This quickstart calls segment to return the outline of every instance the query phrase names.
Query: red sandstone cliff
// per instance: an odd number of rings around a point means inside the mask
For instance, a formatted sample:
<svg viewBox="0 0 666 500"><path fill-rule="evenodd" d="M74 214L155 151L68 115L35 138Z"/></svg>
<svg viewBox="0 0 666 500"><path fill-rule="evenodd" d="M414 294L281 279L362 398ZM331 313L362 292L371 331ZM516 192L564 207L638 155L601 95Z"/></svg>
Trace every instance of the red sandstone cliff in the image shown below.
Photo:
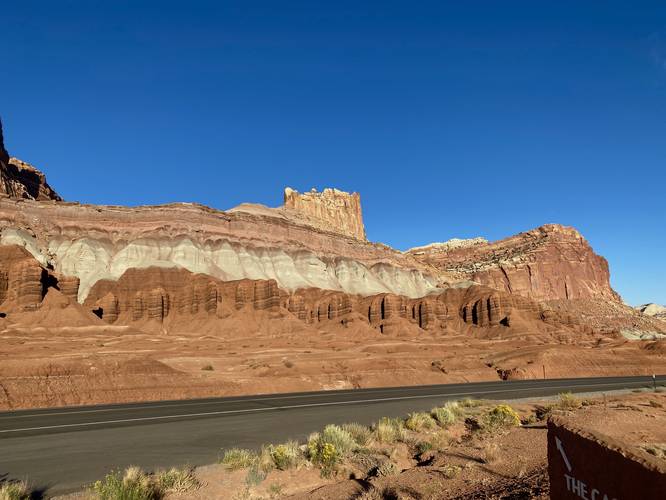
<svg viewBox="0 0 666 500"><path fill-rule="evenodd" d="M284 192L284 208L292 209L309 218L315 226L328 229L361 240L366 240L366 235L363 223L360 197L359 193L349 193L334 189L325 189L320 193L315 190L302 194L287 187Z"/></svg>
<svg viewBox="0 0 666 500"><path fill-rule="evenodd" d="M596 254L580 233L573 228L554 224L550 224L490 244L481 240L474 240L473 244L435 245L410 249L407 253L432 268L508 292L539 300L603 298L619 302L619 296L611 287L607 260Z"/></svg>

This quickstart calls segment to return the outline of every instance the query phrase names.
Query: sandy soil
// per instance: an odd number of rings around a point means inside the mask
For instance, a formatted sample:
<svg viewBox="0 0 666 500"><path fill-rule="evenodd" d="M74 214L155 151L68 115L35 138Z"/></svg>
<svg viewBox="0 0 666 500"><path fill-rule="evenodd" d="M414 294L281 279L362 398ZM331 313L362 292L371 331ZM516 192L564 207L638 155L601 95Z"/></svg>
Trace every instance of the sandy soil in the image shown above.
<svg viewBox="0 0 666 500"><path fill-rule="evenodd" d="M398 336L349 334L345 330L304 334L299 328L271 330L269 312L253 316L257 333L250 336L223 334L165 334L143 333L130 327L102 326L6 329L0 333L0 409L6 409L297 391L443 383L524 378L542 378L544 369L548 378L562 377L666 373L665 344L661 341L651 343L622 340L568 344L546 344L536 336L502 340L483 340L461 335Z"/></svg>

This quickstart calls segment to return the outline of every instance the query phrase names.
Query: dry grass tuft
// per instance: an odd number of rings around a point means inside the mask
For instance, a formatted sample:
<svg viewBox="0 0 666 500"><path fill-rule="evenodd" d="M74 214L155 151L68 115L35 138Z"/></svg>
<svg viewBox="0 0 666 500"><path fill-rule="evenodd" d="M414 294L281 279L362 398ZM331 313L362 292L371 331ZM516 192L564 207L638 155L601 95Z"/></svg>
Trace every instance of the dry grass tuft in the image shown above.
<svg viewBox="0 0 666 500"><path fill-rule="evenodd" d="M485 464L489 464L496 463L500 456L500 449L498 445L494 443L488 443L483 447L482 452L481 458Z"/></svg>
<svg viewBox="0 0 666 500"><path fill-rule="evenodd" d="M577 409L582 406L581 401L577 398L570 392L566 392L558 394L558 399L557 408L567 411L572 411Z"/></svg>
<svg viewBox="0 0 666 500"><path fill-rule="evenodd" d="M376 440L381 443L391 444L404 439L405 435L405 431L403 421L400 419L385 418L379 420L374 426L374 432Z"/></svg>
<svg viewBox="0 0 666 500"><path fill-rule="evenodd" d="M250 450L238 448L232 448L225 451L223 457L219 462L229 470L237 470L250 467L256 462L258 458L257 454Z"/></svg>
<svg viewBox="0 0 666 500"><path fill-rule="evenodd" d="M359 446L363 447L368 445L372 440L373 435L371 429L367 426L357 423L346 423L341 426L343 430L350 434L351 436L357 444Z"/></svg>
<svg viewBox="0 0 666 500"><path fill-rule="evenodd" d="M28 484L24 481L18 481L16 482L4 482L0 483L0 500L29 500L31 497L31 492Z"/></svg>
<svg viewBox="0 0 666 500"><path fill-rule="evenodd" d="M409 414L404 424L407 429L417 432L420 432L424 430L429 430L435 428L437 425L436 421L427 413L423 412L415 412Z"/></svg>
<svg viewBox="0 0 666 500"><path fill-rule="evenodd" d="M458 476L460 473L462 469L461 467L456 465L449 464L444 466L441 470L442 473L446 479L452 479Z"/></svg>
<svg viewBox="0 0 666 500"><path fill-rule="evenodd" d="M160 471L156 473L156 480L159 490L163 493L179 493L189 491L198 488L201 484L196 478L193 469L183 469L171 468L164 471Z"/></svg>

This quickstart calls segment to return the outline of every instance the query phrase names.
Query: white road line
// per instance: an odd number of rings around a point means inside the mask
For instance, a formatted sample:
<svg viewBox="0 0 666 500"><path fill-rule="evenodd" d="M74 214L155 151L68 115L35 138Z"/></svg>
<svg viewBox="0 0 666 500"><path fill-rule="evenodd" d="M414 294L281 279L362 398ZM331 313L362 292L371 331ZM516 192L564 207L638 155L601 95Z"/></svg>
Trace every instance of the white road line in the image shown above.
<svg viewBox="0 0 666 500"><path fill-rule="evenodd" d="M30 414L13 415L9 414L0 415L0 421L5 418L13 419L24 418L39 418L64 415L86 414L93 413L104 413L120 411L137 411L149 409L156 409L176 407L204 406L222 404L256 402L292 399L302 399L326 396L330 394L299 394L301 395L266 396L268 397L241 399L231 399L224 401L190 401L186 400L173 402L169 404L155 404L147 403L143 405L136 403L132 406L128 407L122 407L91 409L86 409L67 411L59 411ZM407 387L395 387L391 388L382 388L364 389L364 391L383 392L388 392L403 391ZM617 383L597 384L590 383L578 385L584 387L591 385L614 385ZM554 386L548 385L540 385L532 388L541 389L551 388ZM644 384L650 381L640 381L626 382L629 384ZM484 382L473 382L470 384L484 384ZM496 386L499 382L487 382ZM556 383L556 380L549 380L548 382ZM534 382L537 380L530 380L524 382ZM465 384L450 384L453 385L466 385ZM334 394L343 395L339 392ZM479 391L482 392L491 392L489 391Z"/></svg>
<svg viewBox="0 0 666 500"><path fill-rule="evenodd" d="M29 431L54 429L91 426L109 424L185 418L216 415L235 414L270 411L276 410L353 404L417 399L444 398L455 396L467 396L471 395L510 392L521 392L535 390L534 386L528 388L504 389L487 391L451 393L447 394L436 394L356 400L331 402L313 403L298 405L288 405L271 407L196 413L189 414L169 415L89 422L56 425L4 430L0 430L0 433L13 433ZM543 388L552 389L569 389L571 385L549 386ZM607 383L605 384L595 384L590 387L614 386L618 383Z"/></svg>

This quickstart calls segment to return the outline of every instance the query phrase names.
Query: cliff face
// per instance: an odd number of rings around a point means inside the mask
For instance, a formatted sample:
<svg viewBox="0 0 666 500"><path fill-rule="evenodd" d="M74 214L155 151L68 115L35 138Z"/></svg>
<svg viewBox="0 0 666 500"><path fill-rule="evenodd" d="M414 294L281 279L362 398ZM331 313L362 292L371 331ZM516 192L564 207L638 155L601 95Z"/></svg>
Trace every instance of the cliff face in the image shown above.
<svg viewBox="0 0 666 500"><path fill-rule="evenodd" d="M330 230L359 240L366 241L365 229L363 224L360 197L358 193L348 193L335 189L325 189L320 193L314 190L308 193L299 193L287 187L284 192L284 208L292 209L310 219L313 225L322 229Z"/></svg>
<svg viewBox="0 0 666 500"><path fill-rule="evenodd" d="M283 207L271 208L255 205L244 205L228 211L220 211L194 204L176 204L148 207L89 206L72 203L42 203L61 199L47 184L41 172L7 154L0 132L0 189L7 197L0 197L0 245L18 245L24 247L44 268L53 269L54 273L80 280L76 299L82 303L99 280L117 280L129 270L153 267L180 268L223 281L254 280L274 281L278 287L290 293L300 289L315 288L363 296L386 293L417 299L462 281L473 281L507 293L541 301L599 298L612 301L620 299L610 286L608 265L575 229L554 225L548 225L493 243L480 238L428 245L403 252L366 241L359 194L330 189L301 194L289 188L285 189Z"/></svg>
<svg viewBox="0 0 666 500"><path fill-rule="evenodd" d="M192 204L178 204L149 207L88 206L69 203L43 203L35 201L19 201L0 198L0 244L24 246L42 265L52 267L57 273L80 278L79 301L83 301L94 284L103 279L117 280L127 269L152 267L179 267L226 281L246 279L275 281L286 290L314 287L364 295L388 292L414 297L423 296L436 289L437 279L425 270L423 265L410 257L385 246L341 236L286 217L282 212L267 210L265 214L231 211L224 212Z"/></svg>
<svg viewBox="0 0 666 500"><path fill-rule="evenodd" d="M473 245L453 246L441 245L411 249L406 253L433 268L504 291L539 300L570 299L583 299L593 297L603 297L615 301L621 300L610 286L609 268L606 259L594 253L587 241L573 228L550 224L492 243L477 241Z"/></svg>
<svg viewBox="0 0 666 500"><path fill-rule="evenodd" d="M0 121L0 193L9 196L10 198L40 200L41 201L52 200L61 201L62 199L47 183L44 174L32 166L16 158L11 158L5 148L2 130L2 124Z"/></svg>

